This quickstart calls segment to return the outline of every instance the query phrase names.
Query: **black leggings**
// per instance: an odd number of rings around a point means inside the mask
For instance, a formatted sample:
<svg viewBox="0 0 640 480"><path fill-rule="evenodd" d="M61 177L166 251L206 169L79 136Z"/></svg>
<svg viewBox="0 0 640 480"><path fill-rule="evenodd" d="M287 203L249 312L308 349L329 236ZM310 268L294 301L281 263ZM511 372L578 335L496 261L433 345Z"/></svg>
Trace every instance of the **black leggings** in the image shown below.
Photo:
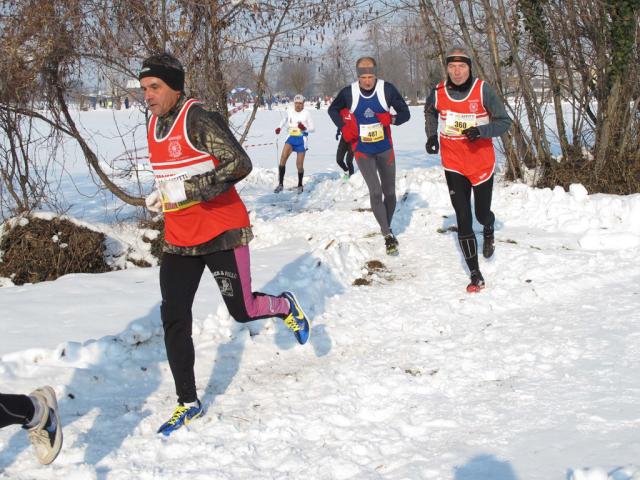
<svg viewBox="0 0 640 480"><path fill-rule="evenodd" d="M341 135L336 154L336 161L337 163L343 171L348 172L350 176L353 175L354 171L353 162L354 154L349 143L344 140Z"/></svg>
<svg viewBox="0 0 640 480"><path fill-rule="evenodd" d="M464 176L458 173L445 170L445 175L448 187L452 205L455 211L456 215L459 236L467 236L473 234L472 224L473 220L471 209L471 192L473 189L475 215L478 222L484 226L489 226L493 225L495 218L491 208L493 181L493 175L486 181L476 186L472 186L470 181Z"/></svg>
<svg viewBox="0 0 640 480"><path fill-rule="evenodd" d="M239 322L246 322L263 318L276 317L284 318L290 311L289 302L284 298L267 295L251 291L249 247L243 246L235 249L216 252L201 256L183 256L164 253L160 270L160 284L162 296L161 313L164 331L164 337L168 360L174 379L179 402L193 402L197 399L194 372L195 355L192 337L192 305L205 265L211 271L217 283L228 310L234 319Z"/></svg>
<svg viewBox="0 0 640 480"><path fill-rule="evenodd" d="M478 185L472 186L471 182L464 176L458 173L445 170L445 176L449 190L451 202L456 214L458 230L458 239L468 267L470 271L479 270L477 255L477 241L472 227L473 221L471 206L471 192L473 189L475 217L487 229L493 230L495 216L491 209L493 181L493 174L489 179Z"/></svg>
<svg viewBox="0 0 640 480"><path fill-rule="evenodd" d="M0 394L0 428L14 424L25 425L31 421L35 412L34 406L31 398L25 395L4 394Z"/></svg>

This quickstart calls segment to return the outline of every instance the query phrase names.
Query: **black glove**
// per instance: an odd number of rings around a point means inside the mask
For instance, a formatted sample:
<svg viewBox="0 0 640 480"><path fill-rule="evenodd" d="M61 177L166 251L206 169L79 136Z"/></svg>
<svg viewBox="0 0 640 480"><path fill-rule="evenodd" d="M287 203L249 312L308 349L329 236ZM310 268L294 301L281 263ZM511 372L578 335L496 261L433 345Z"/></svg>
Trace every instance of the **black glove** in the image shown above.
<svg viewBox="0 0 640 480"><path fill-rule="evenodd" d="M426 147L425 147L428 154L437 154L439 151L439 144L438 137L437 135L433 135L428 138L428 139L426 143Z"/></svg>
<svg viewBox="0 0 640 480"><path fill-rule="evenodd" d="M472 142L480 138L480 132L478 128L476 127L471 127L462 131L461 133L466 136L468 140Z"/></svg>
<svg viewBox="0 0 640 480"><path fill-rule="evenodd" d="M341 132L340 129L338 129L335 136L336 140L339 140Z"/></svg>

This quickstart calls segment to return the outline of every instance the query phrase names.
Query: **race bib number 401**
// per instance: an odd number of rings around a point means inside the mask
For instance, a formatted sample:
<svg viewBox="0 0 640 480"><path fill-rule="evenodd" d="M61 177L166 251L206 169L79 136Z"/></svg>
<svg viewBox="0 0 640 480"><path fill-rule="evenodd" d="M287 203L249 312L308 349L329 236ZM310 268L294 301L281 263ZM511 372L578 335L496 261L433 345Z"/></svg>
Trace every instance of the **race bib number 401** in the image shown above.
<svg viewBox="0 0 640 480"><path fill-rule="evenodd" d="M463 130L477 126L476 114L465 114L449 111L447 113L444 133L448 135L461 135Z"/></svg>
<svg viewBox="0 0 640 480"><path fill-rule="evenodd" d="M380 123L370 124L360 125L360 138L363 143L369 143L378 142L384 140L384 129Z"/></svg>

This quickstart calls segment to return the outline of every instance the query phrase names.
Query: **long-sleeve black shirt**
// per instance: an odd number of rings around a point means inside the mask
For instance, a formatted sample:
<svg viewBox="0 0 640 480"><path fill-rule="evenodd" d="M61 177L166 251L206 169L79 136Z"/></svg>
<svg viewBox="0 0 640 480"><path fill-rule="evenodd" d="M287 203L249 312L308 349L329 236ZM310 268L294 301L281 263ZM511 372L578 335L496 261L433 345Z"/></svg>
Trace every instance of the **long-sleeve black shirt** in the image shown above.
<svg viewBox="0 0 640 480"><path fill-rule="evenodd" d="M384 84L384 95L387 105L394 108L396 115L394 122L395 125L400 125L406 122L410 119L410 112L405 100L393 84L386 82ZM350 109L352 104L352 97L351 84L341 90L331 104L328 110L330 116L335 125L339 128L343 127L343 122L339 112L344 108ZM360 89L363 95L370 96L375 90L375 86L370 90L366 90Z"/></svg>

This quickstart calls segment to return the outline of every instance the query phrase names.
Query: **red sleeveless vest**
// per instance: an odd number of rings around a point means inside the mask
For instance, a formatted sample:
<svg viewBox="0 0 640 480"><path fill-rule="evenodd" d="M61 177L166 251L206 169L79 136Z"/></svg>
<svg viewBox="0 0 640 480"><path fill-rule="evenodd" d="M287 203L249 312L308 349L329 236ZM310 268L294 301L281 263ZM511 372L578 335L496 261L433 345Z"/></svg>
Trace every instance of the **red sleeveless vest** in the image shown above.
<svg viewBox="0 0 640 480"><path fill-rule="evenodd" d="M482 87L484 82L476 78L467 97L461 100L454 100L448 95L444 82L440 82L436 88L435 108L439 111L440 151L444 169L459 173L467 177L473 185L477 185L489 179L495 169L495 155L492 138L479 138L471 143L461 132L466 128L489 123L489 113L484 107L482 99Z"/></svg>
<svg viewBox="0 0 640 480"><path fill-rule="evenodd" d="M169 244L186 247L198 245L211 240L226 231L250 226L247 210L235 188L231 188L214 198L205 202L191 201L172 203L163 198L163 207L165 223L165 239ZM183 180L193 176L214 170L220 161L208 152L197 150L190 141L186 129L187 112L198 101L190 99L183 106L168 134L162 138L157 138L155 133L157 120L155 115L150 118L148 133L149 157L154 175L158 184L169 178L179 178Z"/></svg>

